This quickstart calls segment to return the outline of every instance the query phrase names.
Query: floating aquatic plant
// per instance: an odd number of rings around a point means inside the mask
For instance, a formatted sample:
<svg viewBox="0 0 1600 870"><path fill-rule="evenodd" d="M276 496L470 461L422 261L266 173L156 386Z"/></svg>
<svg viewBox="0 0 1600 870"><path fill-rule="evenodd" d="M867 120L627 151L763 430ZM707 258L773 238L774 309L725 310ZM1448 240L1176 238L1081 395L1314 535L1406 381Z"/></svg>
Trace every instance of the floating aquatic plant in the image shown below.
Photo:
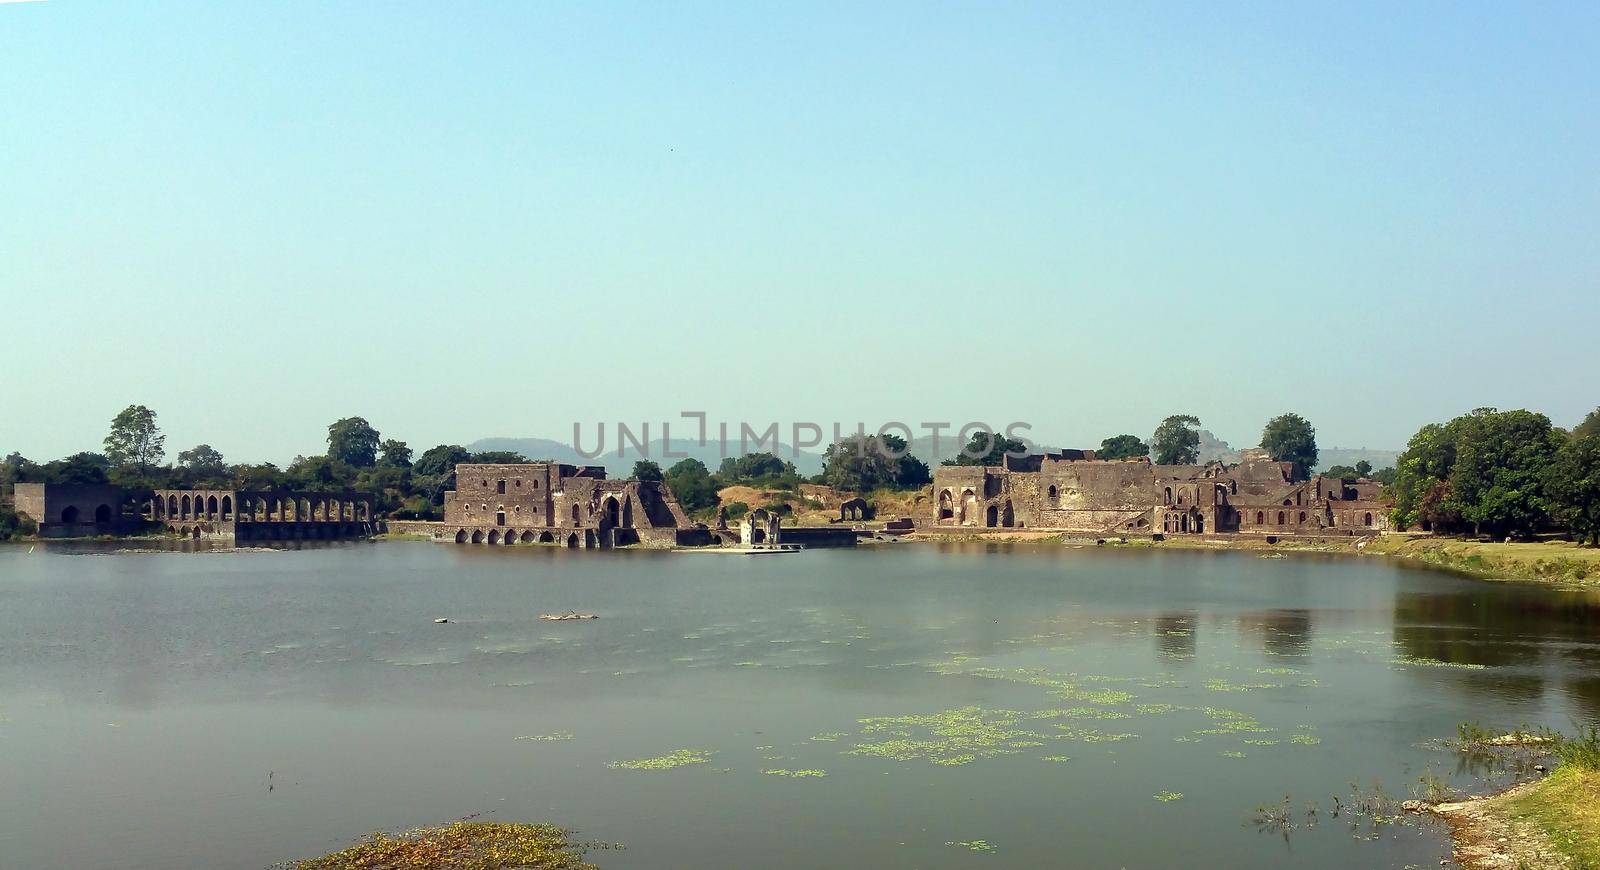
<svg viewBox="0 0 1600 870"><path fill-rule="evenodd" d="M826 771L818 769L803 769L799 770L777 769L771 769L763 771L764 774L794 778L818 778L827 776Z"/></svg>
<svg viewBox="0 0 1600 870"><path fill-rule="evenodd" d="M1458 662L1448 662L1427 657L1401 656L1392 660L1392 664L1452 668L1471 670L1483 670L1488 667L1482 664Z"/></svg>
<svg viewBox="0 0 1600 870"><path fill-rule="evenodd" d="M992 844L985 840L979 839L968 841L947 841L945 845L954 847L963 848L975 852L991 853L996 851L996 847Z"/></svg>
<svg viewBox="0 0 1600 870"><path fill-rule="evenodd" d="M1048 762L1065 762L1071 760L1071 756L1061 755L1050 755L1046 756L1043 756L1041 760Z"/></svg>
<svg viewBox="0 0 1600 870"><path fill-rule="evenodd" d="M1297 734L1289 738L1291 743L1310 746L1322 743L1321 738L1315 736L1304 734Z"/></svg>
<svg viewBox="0 0 1600 870"><path fill-rule="evenodd" d="M559 731L548 734L519 736L514 739L519 740L547 742L573 740L574 736L571 732L563 731Z"/></svg>
<svg viewBox="0 0 1600 870"><path fill-rule="evenodd" d="M822 741L827 742L836 741L844 737L848 736L847 732L827 732L809 737L810 741Z"/></svg>
<svg viewBox="0 0 1600 870"><path fill-rule="evenodd" d="M1163 791L1158 793L1154 796L1156 800L1163 802L1171 802L1181 800L1184 796L1181 792L1171 791Z"/></svg>
<svg viewBox="0 0 1600 870"><path fill-rule="evenodd" d="M1246 757L1246 753L1234 750L1228 750L1221 753L1222 756L1232 758L1242 758Z"/></svg>
<svg viewBox="0 0 1600 870"><path fill-rule="evenodd" d="M636 770L668 770L692 764L706 763L713 753L709 751L680 749L658 757L608 763L608 767L613 769Z"/></svg>
<svg viewBox="0 0 1600 870"><path fill-rule="evenodd" d="M360 844L333 854L293 863L294 870L367 870L371 868L419 868L448 866L478 870L507 870L511 868L541 868L545 870L593 870L593 866L582 862L582 846L570 842L567 830L544 824L458 822L441 828L414 830L398 834L376 833Z"/></svg>

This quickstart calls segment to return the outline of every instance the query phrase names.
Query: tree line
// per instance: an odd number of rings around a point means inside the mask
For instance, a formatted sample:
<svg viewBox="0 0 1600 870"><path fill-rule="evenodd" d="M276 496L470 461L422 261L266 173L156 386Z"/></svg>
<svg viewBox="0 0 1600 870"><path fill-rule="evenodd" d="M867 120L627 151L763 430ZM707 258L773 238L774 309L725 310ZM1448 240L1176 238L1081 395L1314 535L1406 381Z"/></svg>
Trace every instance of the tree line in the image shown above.
<svg viewBox="0 0 1600 870"><path fill-rule="evenodd" d="M1600 547L1600 408L1592 412L1570 432L1554 427L1546 415L1526 410L1500 411L1494 408L1479 408L1444 423L1430 423L1419 429L1397 461L1391 518L1398 529L1417 528L1439 532L1524 538L1541 531L1564 526L1581 540Z"/></svg>
<svg viewBox="0 0 1600 870"><path fill-rule="evenodd" d="M454 487L456 464L463 462L528 462L520 453L502 451L472 452L459 445L439 444L417 456L406 442L385 437L364 418L357 416L339 419L327 427L327 452L315 456L297 456L286 468L270 463L229 463L219 451L204 443L178 452L173 463L166 463L165 436L160 429L155 412L142 405L131 405L113 418L101 452L83 452L41 464L13 452L0 461L0 494L10 499L16 483L111 484L134 490L208 488L255 491L364 492L373 494L379 514L404 518L441 518L444 492Z"/></svg>

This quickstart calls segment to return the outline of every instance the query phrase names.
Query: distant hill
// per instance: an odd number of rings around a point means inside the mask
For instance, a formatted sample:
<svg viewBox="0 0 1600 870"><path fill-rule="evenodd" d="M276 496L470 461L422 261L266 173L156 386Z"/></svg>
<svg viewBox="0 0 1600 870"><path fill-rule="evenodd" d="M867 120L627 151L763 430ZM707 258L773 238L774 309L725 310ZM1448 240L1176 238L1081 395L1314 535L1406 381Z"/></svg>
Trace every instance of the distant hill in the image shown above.
<svg viewBox="0 0 1600 870"><path fill-rule="evenodd" d="M548 460L577 465L604 465L610 477L625 477L639 458L650 458L666 469L686 456L698 459L714 472L723 459L719 443L713 438L703 447L695 439L655 439L650 442L647 455L642 455L629 444L619 457L614 431L607 430L604 454L593 458L585 457L567 443L550 439L526 437L496 437L479 439L466 447L473 452L496 451L515 451L532 460ZM782 460L793 462L801 475L810 476L819 473L822 467L821 454L801 449L797 455L788 445L781 443L775 454ZM738 440L730 435L727 454L736 456L740 454Z"/></svg>

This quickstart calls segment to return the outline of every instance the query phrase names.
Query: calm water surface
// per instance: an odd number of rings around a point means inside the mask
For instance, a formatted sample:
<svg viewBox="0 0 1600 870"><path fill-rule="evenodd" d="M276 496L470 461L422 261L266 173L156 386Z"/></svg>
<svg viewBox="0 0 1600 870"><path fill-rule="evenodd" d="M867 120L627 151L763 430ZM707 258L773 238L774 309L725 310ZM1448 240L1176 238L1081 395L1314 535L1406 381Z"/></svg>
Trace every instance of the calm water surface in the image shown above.
<svg viewBox="0 0 1600 870"><path fill-rule="evenodd" d="M0 866L8 868L257 868L342 847L369 830L395 830L467 817L552 821L627 850L591 853L602 868L1023 867L1394 867L1436 863L1448 851L1438 830L1395 826L1366 841L1328 811L1355 781L1401 794L1427 769L1463 780L1450 754L1424 745L1464 720L1563 727L1600 718L1600 608L1592 598L1476 582L1373 560L1027 547L902 545L762 558L388 543L275 551L109 554L55 547L0 548ZM1282 836L1251 824L1254 808L1285 797L1322 807L1319 824ZM608 767L684 749L709 752L708 761L663 771ZM600 614L594 622L539 622L536 614L573 609ZM823 778L774 775L772 770L825 770Z"/></svg>

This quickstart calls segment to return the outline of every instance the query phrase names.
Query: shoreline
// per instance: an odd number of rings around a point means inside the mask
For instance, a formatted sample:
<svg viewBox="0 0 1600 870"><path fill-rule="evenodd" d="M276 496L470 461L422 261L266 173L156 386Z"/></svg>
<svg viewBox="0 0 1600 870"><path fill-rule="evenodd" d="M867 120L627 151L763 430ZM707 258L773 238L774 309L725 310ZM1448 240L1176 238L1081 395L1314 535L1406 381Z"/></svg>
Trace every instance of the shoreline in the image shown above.
<svg viewBox="0 0 1600 870"><path fill-rule="evenodd" d="M1167 549L1272 553L1316 553L1388 557L1485 581L1526 583L1560 591L1600 591L1600 549L1582 547L1573 542L1553 541L1501 543L1401 534L1388 534L1357 538L1299 538L1284 535L1272 543L1259 536L1177 536L1158 541L1145 538L1097 538L1068 531L1039 529L971 530L928 528L895 536L900 543L972 543L1057 545L1077 548L1101 546L1120 549ZM148 534L143 535L13 539L0 545L32 546L57 543L149 543L185 540L174 535ZM353 539L374 542L405 542L432 541L425 535L397 531Z"/></svg>
<svg viewBox="0 0 1600 870"><path fill-rule="evenodd" d="M1594 867L1600 845L1600 772L1564 764L1544 778L1516 783L1496 793L1429 805L1426 809L1442 818L1449 828L1453 844L1453 859L1465 870L1520 870L1524 868L1564 869Z"/></svg>

